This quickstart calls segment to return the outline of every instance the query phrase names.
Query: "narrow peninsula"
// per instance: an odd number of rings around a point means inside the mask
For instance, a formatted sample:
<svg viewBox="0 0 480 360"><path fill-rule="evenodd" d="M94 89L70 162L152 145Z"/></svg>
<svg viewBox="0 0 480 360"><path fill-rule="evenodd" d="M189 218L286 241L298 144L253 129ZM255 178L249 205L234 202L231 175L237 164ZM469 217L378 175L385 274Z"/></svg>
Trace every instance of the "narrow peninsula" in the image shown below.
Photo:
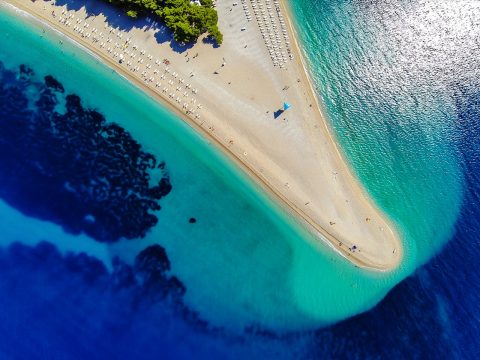
<svg viewBox="0 0 480 360"><path fill-rule="evenodd" d="M396 268L402 259L402 245L399 233L366 192L347 164L319 104L308 75L287 3L279 0L257 0L219 1L216 5L210 1L194 1L187 6L207 6L212 17L199 30L159 10L158 16L131 18L137 16L135 9L128 9L130 17L105 1L92 0L76 1L74 7L67 1L56 6L55 1L3 0L61 32L73 41L88 49L106 64L154 98L171 108L182 119L206 137L243 169L289 213L316 235L319 247L326 244L357 266L384 271ZM183 45L177 41L182 39L199 38L194 44Z"/></svg>

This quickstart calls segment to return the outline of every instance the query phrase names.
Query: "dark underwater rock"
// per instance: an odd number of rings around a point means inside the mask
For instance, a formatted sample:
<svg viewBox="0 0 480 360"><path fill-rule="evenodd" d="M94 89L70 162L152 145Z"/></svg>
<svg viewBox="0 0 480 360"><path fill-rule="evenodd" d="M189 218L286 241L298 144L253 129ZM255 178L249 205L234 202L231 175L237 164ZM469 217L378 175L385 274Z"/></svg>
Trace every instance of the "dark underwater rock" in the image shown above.
<svg viewBox="0 0 480 360"><path fill-rule="evenodd" d="M123 128L117 124L107 121L101 113L92 109L84 108L80 96L73 94L63 95L64 87L59 81L49 75L44 78L44 82L33 82L34 71L25 66L20 67L21 76L14 76L0 64L1 76L11 81L3 84L0 94L0 197L26 215L60 224L67 231L75 234L84 232L98 241L111 242L124 238L130 239L141 238L158 222L156 213L161 209L159 201L173 189L164 162L158 162L154 155L144 151L141 145ZM158 183L151 185L151 171L157 169L157 162L162 170ZM39 95L32 110L28 100L33 88ZM57 112L56 107L65 95L65 114ZM29 84L20 83L19 77Z"/></svg>
<svg viewBox="0 0 480 360"><path fill-rule="evenodd" d="M21 64L19 68L19 80L22 81L27 82L25 81L30 81L31 79L34 75L34 70L29 67L23 64Z"/></svg>
<svg viewBox="0 0 480 360"><path fill-rule="evenodd" d="M64 88L62 84L52 76L51 75L47 75L44 79L45 83L46 86L54 91L61 92L59 93L64 93Z"/></svg>

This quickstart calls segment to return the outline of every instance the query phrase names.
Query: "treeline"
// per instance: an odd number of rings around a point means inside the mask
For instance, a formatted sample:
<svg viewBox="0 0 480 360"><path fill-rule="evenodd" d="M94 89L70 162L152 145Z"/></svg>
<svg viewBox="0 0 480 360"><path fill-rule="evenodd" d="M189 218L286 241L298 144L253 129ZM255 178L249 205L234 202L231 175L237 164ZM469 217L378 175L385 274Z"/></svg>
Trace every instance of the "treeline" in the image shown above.
<svg viewBox="0 0 480 360"><path fill-rule="evenodd" d="M200 35L206 33L210 36L220 45L223 40L223 36L218 27L218 15L216 10L214 9L212 0L199 0L199 4L189 0L106 0L110 3L123 9L128 16L135 18L155 14L172 30L175 41L182 43L188 43L196 41Z"/></svg>

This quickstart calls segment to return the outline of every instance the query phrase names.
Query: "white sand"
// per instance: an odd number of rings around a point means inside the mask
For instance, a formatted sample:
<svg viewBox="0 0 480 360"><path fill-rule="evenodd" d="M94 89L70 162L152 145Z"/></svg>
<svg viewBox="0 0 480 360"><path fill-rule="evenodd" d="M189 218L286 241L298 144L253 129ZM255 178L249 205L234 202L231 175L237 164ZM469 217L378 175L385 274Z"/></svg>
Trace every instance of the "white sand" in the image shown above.
<svg viewBox="0 0 480 360"><path fill-rule="evenodd" d="M241 1L237 7L229 1L218 1L219 25L224 35L224 44L218 48L199 42L191 48L181 53L171 50L169 42L158 43L155 35L162 31L158 26L133 29L118 36L118 29L111 33L105 27L106 21L103 10L111 12L111 8L98 1L85 0L88 10L99 10L100 15L87 17L85 8L61 14L67 7L61 7L45 1L4 0L40 18L97 54L108 65L161 101L170 105L183 119L212 140L266 190L282 203L285 209L317 235L319 246L329 245L358 266L380 270L390 270L398 265L402 256L402 248L399 234L373 203L345 163L319 106L301 59L285 6L281 4L294 59L289 59L280 23L272 0L274 19L287 59L284 70L274 64L263 39L251 3L261 4L266 11L265 0L243 1L253 19L249 22ZM273 113L282 107L285 100L293 106L274 120ZM164 58L170 61L169 72L165 72ZM124 59L121 65L115 53L122 54ZM125 49L126 38L132 39ZM124 51L136 54L134 59ZM82 28L82 36L74 27ZM271 23L267 10L267 23ZM133 50L134 43L139 50ZM72 24L65 25L65 20ZM131 70L138 66L138 71Z"/></svg>

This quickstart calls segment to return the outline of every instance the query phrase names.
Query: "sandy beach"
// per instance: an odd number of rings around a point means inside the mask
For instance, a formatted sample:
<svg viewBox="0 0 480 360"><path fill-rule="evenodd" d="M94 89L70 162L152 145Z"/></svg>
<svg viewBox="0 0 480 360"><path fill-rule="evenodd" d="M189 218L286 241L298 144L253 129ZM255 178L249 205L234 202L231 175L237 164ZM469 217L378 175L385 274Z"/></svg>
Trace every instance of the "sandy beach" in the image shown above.
<svg viewBox="0 0 480 360"><path fill-rule="evenodd" d="M217 48L201 41L189 48L180 48L172 43L164 27L150 19L143 21L132 21L102 2L93 0L73 1L68 5L58 6L51 1L2 0L34 16L91 51L107 65L178 114L181 118L206 137L243 169L287 211L317 236L319 246L328 245L357 266L384 271L394 269L402 259L402 247L399 233L369 197L346 163L329 126L310 82L289 15L288 4L266 0L242 0L235 7L232 2L218 2L219 26L224 35L223 45ZM285 101L292 106L287 111L281 112Z"/></svg>

